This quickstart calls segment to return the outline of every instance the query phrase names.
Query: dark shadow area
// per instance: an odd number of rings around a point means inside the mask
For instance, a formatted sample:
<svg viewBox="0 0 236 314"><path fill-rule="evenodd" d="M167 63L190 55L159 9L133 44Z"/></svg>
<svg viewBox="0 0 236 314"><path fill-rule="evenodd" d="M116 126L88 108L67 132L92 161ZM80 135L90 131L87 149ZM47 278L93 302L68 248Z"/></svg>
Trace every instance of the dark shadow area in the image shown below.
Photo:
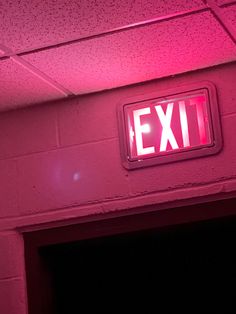
<svg viewBox="0 0 236 314"><path fill-rule="evenodd" d="M107 313L111 314L132 313L236 313L236 218L230 217L207 221L129 233L74 242L41 247L39 252L51 277L53 292L53 303L55 314L68 314Z"/></svg>

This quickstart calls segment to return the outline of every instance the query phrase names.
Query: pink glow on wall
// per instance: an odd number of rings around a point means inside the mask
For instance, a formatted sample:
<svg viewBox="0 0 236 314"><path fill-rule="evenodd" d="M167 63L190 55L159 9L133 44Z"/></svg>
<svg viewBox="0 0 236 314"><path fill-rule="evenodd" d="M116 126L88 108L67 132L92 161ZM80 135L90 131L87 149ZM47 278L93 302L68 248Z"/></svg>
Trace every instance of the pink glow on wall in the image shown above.
<svg viewBox="0 0 236 314"><path fill-rule="evenodd" d="M19 230L26 227L38 229L55 227L89 219L102 219L106 217L123 216L128 217L129 213L136 213L136 209L142 206L149 211L151 206L162 215L166 215L166 222L170 223L168 213L175 213L176 224L179 220L179 202L186 204L234 196L236 189L236 147L235 142L236 126L235 85L236 63L232 63L153 81L133 86L67 100L56 103L2 113L0 118L0 155L1 159L0 164L0 221L1 225L0 248L0 314L27 314L25 278L24 245ZM153 93L163 96L162 91L178 88L186 83L190 84L204 80L211 80L217 88L224 140L224 149L216 156L179 162L132 171L125 170L121 165L115 109L118 103L131 97ZM189 145L193 145L192 127L199 128L196 104L188 105L185 99L180 99L176 109L174 102L170 126L178 144L186 145L188 135ZM162 132L161 124L154 108L151 114L141 116L143 148L155 145L146 141L159 125ZM190 210L188 205L180 217L184 221L186 212L193 219L210 218L220 212L214 208L199 213ZM182 151L191 148L187 146L185 148L159 153L158 158L180 155ZM132 132L126 145L135 148L135 132L130 123L125 127ZM177 137L174 123L176 113L180 126ZM233 211L225 207L221 210L227 215L232 215ZM160 104L166 116L168 103ZM158 123L153 125L148 121L153 115ZM193 113L194 121L189 122L189 111ZM145 107L151 107L150 101L146 101ZM125 104L141 102L140 99ZM214 140L217 136L213 127ZM166 211L169 206L177 207ZM181 101L186 107L181 109ZM150 133L145 125L149 124ZM166 149L171 148L169 141ZM196 95L195 90L190 96ZM115 221L114 230L118 224ZM160 224L164 221L161 217ZM208 149L204 145L203 150ZM216 106L214 102L212 108ZM210 110L212 116L214 112Z"/></svg>
<svg viewBox="0 0 236 314"><path fill-rule="evenodd" d="M209 84L208 88L199 88L192 91L176 93L165 96L154 98L147 96L145 100L140 100L135 102L125 103L122 108L124 141L126 146L126 155L129 162L138 162L152 159L159 156L161 163L165 163L163 156L178 154L177 160L181 154L190 151L194 151L215 146L216 140L213 128L219 128L219 121L215 121L217 114L217 103L214 104L214 108L210 108L211 96L216 100L213 87ZM180 159L186 159L181 157Z"/></svg>

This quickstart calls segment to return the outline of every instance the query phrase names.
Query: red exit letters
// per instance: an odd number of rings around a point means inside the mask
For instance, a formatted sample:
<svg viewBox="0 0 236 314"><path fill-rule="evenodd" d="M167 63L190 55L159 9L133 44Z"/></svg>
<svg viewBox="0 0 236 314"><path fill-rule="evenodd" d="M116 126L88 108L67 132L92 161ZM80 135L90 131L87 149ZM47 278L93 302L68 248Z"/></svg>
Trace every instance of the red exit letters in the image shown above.
<svg viewBox="0 0 236 314"><path fill-rule="evenodd" d="M148 105L143 106L139 109L127 110L127 114L129 118L130 149L132 154L131 158L175 150L183 148L203 145L211 143L209 122L206 105L206 98L201 95L199 96L194 96L188 99L183 100L179 99L161 102L156 101L152 102ZM149 136L149 139L153 145L149 147L145 145L145 137ZM146 122L141 123L145 118ZM151 115L156 115L156 117L151 117ZM159 126L154 125L158 122Z"/></svg>
<svg viewBox="0 0 236 314"><path fill-rule="evenodd" d="M185 159L189 157L194 157L194 153L190 154L186 152L201 150L201 154L197 153L196 156L200 156L203 152L202 148L204 148L204 154L210 154L214 152L209 150L210 147L218 146L212 150L218 151L220 146L221 140L215 141L220 132L217 103L213 109L210 108L210 95L215 95L212 90L212 86L208 87L184 93L173 94L169 96L154 98L123 104L120 119L120 124L122 124L122 134L125 150L123 157L125 156L127 168L133 168L140 167L143 161L152 160L146 165L169 162L178 159ZM216 132L214 133L214 127L216 127Z"/></svg>

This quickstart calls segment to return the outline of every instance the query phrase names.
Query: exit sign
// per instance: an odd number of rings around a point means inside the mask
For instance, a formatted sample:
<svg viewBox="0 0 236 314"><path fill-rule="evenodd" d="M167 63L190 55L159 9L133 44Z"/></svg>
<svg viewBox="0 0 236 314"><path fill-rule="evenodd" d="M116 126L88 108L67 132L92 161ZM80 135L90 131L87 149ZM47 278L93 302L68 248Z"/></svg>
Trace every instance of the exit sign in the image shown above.
<svg viewBox="0 0 236 314"><path fill-rule="evenodd" d="M131 169L172 162L180 160L210 155L219 152L222 146L221 130L215 86L207 81L203 83L173 90L169 90L158 94L145 95L126 100L119 106L118 113L120 136L121 152L123 164L127 169Z"/></svg>

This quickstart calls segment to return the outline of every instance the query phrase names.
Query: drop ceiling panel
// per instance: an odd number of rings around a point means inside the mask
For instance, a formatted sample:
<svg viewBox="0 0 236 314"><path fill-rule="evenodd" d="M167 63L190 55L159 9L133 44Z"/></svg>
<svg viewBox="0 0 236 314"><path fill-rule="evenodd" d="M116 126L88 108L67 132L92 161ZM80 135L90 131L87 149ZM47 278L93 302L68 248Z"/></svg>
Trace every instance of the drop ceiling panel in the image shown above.
<svg viewBox="0 0 236 314"><path fill-rule="evenodd" d="M236 38L236 4L222 9L221 9L223 13L223 15L228 22L229 23L231 24L233 29L235 38Z"/></svg>
<svg viewBox="0 0 236 314"><path fill-rule="evenodd" d="M20 107L36 103L55 99L62 98L62 95L57 91L23 68L9 59L0 61L0 111L12 108Z"/></svg>
<svg viewBox="0 0 236 314"><path fill-rule="evenodd" d="M236 60L236 47L210 12L205 12L171 20L146 27L130 30L126 32L115 34L85 42L25 56L24 58L39 68L61 84L75 93L78 94L101 90L174 74L190 70L202 68L234 60Z"/></svg>
<svg viewBox="0 0 236 314"><path fill-rule="evenodd" d="M1 42L5 45L14 50L21 50L44 46L70 40L100 32L129 24L164 16L188 10L196 9L203 6L202 0L157 0L118 0L92 0L88 1L84 0L61 0L57 1L49 0L22 0L20 1L12 0L1 1L0 10L0 19L1 23L0 34Z"/></svg>

